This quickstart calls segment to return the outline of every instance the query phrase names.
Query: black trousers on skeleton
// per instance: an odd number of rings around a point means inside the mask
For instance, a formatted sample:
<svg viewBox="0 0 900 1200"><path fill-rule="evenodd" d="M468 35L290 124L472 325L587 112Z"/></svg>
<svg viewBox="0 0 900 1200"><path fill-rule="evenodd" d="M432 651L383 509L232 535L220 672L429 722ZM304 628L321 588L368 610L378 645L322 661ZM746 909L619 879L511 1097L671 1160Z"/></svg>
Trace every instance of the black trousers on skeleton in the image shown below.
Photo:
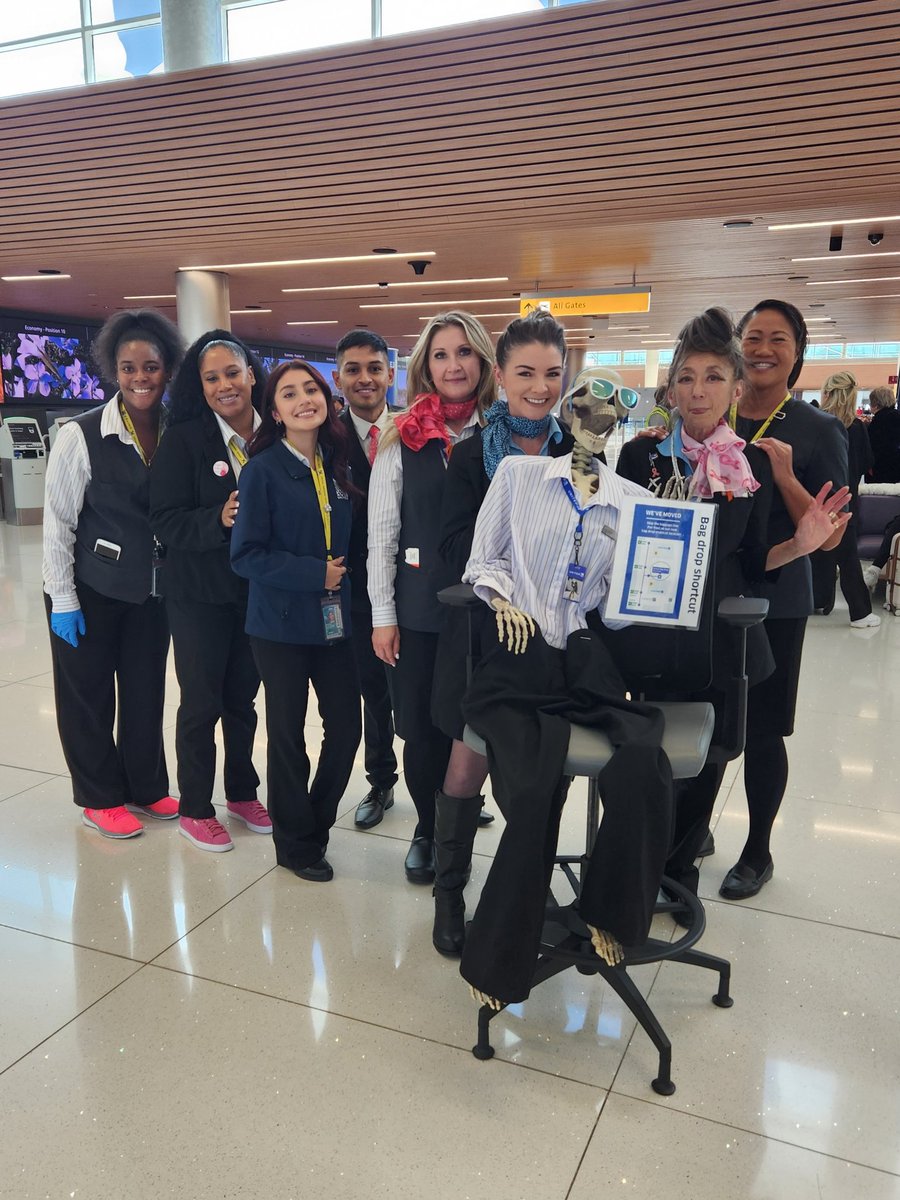
<svg viewBox="0 0 900 1200"><path fill-rule="evenodd" d="M665 719L657 708L624 700L624 686L602 642L588 630L571 634L564 652L551 648L538 633L519 656L498 645L489 650L477 667L463 706L466 721L487 743L493 794L507 823L468 933L460 969L464 979L482 991L507 1002L523 1001L530 992L543 923L546 895L556 850L564 786L561 781L572 722L606 732L616 751L599 777L604 813L578 905L585 922L612 933L625 944L639 944L647 938L671 836L673 803L671 767L661 745Z"/></svg>

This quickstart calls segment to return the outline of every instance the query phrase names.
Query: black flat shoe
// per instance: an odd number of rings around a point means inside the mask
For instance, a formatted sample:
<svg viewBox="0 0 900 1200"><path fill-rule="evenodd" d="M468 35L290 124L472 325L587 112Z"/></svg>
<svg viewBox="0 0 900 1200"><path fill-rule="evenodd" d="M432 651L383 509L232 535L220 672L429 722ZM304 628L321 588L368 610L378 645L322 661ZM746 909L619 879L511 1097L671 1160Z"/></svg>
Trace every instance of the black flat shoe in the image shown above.
<svg viewBox="0 0 900 1200"><path fill-rule="evenodd" d="M407 880L413 883L429 884L434 881L435 871L432 839L420 836L416 836L411 843L404 863Z"/></svg>
<svg viewBox="0 0 900 1200"><path fill-rule="evenodd" d="M700 858L711 856L715 854L715 843L712 833L708 831L706 837L697 852L697 857Z"/></svg>
<svg viewBox="0 0 900 1200"><path fill-rule="evenodd" d="M383 789L373 786L358 806L355 816L355 824L358 829L372 829L382 821L385 812L394 805L394 787Z"/></svg>
<svg viewBox="0 0 900 1200"><path fill-rule="evenodd" d="M478 826L483 827L489 825L494 822L495 818L494 814L483 808L482 809L478 818Z"/></svg>
<svg viewBox="0 0 900 1200"><path fill-rule="evenodd" d="M305 867L298 868L294 868L294 874L305 880L313 882L327 882L332 880L334 874L333 869L324 857L316 862Z"/></svg>
<svg viewBox="0 0 900 1200"><path fill-rule="evenodd" d="M774 869L772 859L760 873L748 866L739 862L726 875L719 889L719 894L723 897L730 900L742 900L756 895L767 882L772 878Z"/></svg>

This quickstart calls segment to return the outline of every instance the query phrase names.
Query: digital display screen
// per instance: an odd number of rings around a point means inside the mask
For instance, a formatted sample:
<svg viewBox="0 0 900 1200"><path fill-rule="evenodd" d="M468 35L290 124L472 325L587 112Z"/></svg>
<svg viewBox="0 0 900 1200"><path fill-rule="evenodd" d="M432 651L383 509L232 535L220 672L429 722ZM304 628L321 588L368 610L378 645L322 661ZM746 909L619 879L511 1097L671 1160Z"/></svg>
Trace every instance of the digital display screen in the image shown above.
<svg viewBox="0 0 900 1200"><path fill-rule="evenodd" d="M0 367L2 371L2 400L37 404L54 403L70 403L84 406L101 403L105 398L105 390L90 361L90 340L95 331L83 325L61 325L24 318L0 317Z"/></svg>

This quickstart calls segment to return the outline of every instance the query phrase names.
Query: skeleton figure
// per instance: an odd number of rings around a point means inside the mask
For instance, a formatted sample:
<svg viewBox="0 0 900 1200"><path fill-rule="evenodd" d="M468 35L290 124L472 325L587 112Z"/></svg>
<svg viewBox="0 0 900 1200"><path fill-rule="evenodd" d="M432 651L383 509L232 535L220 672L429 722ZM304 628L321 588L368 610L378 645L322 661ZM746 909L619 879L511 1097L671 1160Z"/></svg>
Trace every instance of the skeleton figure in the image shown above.
<svg viewBox="0 0 900 1200"><path fill-rule="evenodd" d="M600 480L593 461L600 456L613 429L639 402L639 393L625 387L617 372L601 367L592 367L581 370L562 399L559 420L570 429L575 441L572 456L571 480L584 505L597 492ZM522 653L535 630L533 618L500 596L490 601L497 615L498 637L510 653ZM622 944L611 934L588 925L594 950L605 963L613 967L623 960ZM479 1005L486 1005L496 1011L503 1007L502 1002L472 987L471 994Z"/></svg>

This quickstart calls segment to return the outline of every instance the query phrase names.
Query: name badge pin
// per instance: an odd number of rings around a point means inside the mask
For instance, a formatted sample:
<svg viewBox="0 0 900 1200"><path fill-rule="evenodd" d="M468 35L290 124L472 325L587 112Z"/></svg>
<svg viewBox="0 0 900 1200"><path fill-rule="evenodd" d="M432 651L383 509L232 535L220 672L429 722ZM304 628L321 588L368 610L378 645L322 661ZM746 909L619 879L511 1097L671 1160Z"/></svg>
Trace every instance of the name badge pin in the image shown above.
<svg viewBox="0 0 900 1200"><path fill-rule="evenodd" d="M216 476L223 477L228 474L228 466L224 461L220 460L213 465L213 471Z"/></svg>

